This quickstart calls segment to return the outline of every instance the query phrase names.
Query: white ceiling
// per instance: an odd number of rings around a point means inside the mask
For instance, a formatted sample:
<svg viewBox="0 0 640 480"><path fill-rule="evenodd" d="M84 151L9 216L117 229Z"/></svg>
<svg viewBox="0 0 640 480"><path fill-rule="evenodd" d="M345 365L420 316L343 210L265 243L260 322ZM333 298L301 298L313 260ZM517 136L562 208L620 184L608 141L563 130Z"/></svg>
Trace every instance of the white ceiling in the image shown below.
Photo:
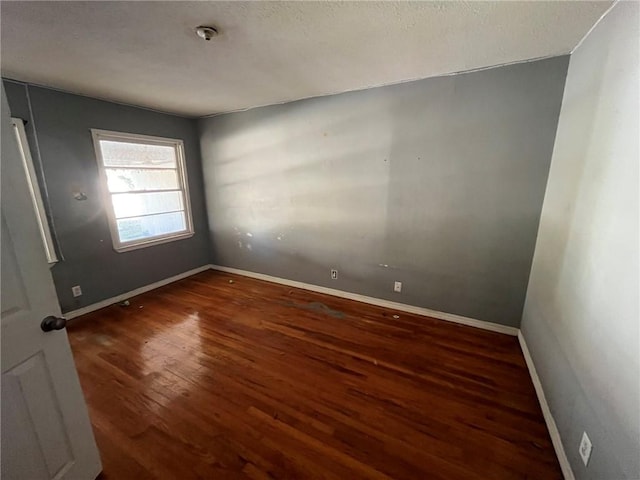
<svg viewBox="0 0 640 480"><path fill-rule="evenodd" d="M536 58L569 53L613 2L404 2L400 1L368 2L133 2L1 2L1 63L3 76L73 92L190 116L198 116L253 107ZM220 28L221 35L209 43L197 38L192 29L201 24L212 24Z"/></svg>

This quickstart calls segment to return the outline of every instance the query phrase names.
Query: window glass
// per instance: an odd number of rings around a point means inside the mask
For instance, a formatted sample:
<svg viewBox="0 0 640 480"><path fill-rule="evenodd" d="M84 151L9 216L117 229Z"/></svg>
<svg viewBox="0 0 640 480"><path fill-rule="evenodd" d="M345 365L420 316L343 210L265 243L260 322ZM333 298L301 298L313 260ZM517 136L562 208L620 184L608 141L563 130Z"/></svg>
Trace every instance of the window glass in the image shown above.
<svg viewBox="0 0 640 480"><path fill-rule="evenodd" d="M92 130L109 216L114 246L116 250L123 251L187 237L193 234L188 193L185 182L184 154L182 141L162 138Z"/></svg>

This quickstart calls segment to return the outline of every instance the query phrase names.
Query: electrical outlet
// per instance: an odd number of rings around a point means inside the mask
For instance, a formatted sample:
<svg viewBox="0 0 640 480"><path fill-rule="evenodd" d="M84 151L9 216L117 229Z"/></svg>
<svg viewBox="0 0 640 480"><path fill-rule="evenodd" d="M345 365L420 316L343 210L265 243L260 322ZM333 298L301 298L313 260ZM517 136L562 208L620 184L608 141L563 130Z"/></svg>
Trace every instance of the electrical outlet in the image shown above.
<svg viewBox="0 0 640 480"><path fill-rule="evenodd" d="M72 287L72 293L74 297L78 297L82 295L82 291L80 286L78 285Z"/></svg>
<svg viewBox="0 0 640 480"><path fill-rule="evenodd" d="M331 269L331 278L334 280L338 279L338 270L336 269Z"/></svg>
<svg viewBox="0 0 640 480"><path fill-rule="evenodd" d="M402 289L402 283L403 282L395 281L394 286L394 292L400 293Z"/></svg>
<svg viewBox="0 0 640 480"><path fill-rule="evenodd" d="M587 466L591 454L592 448L592 444L586 432L584 432L580 443L579 450L580 457L581 457L585 466Z"/></svg>

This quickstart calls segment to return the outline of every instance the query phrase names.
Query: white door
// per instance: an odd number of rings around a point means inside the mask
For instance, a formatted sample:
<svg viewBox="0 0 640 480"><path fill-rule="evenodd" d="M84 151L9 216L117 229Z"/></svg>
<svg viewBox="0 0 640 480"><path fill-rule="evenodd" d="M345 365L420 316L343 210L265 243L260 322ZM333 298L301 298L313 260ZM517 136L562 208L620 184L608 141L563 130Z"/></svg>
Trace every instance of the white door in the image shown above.
<svg viewBox="0 0 640 480"><path fill-rule="evenodd" d="M2 86L1 139L0 163L1 167L1 296L0 300L1 348L1 476L3 480L75 479L82 480L94 479L101 470L101 464L65 329L44 332L41 327L42 320L49 316L60 317L60 311L27 185L26 176L12 131L6 94Z"/></svg>

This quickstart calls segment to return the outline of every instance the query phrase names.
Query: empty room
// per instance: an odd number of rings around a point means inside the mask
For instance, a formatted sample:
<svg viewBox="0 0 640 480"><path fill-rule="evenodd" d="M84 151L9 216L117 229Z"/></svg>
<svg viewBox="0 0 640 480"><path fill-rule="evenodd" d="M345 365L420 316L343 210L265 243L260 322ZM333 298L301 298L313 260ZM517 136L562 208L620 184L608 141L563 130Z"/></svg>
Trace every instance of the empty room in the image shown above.
<svg viewBox="0 0 640 480"><path fill-rule="evenodd" d="M6 480L374 479L457 480L640 480L640 1L238 1L0 1L1 133L1 479Z"/></svg>

